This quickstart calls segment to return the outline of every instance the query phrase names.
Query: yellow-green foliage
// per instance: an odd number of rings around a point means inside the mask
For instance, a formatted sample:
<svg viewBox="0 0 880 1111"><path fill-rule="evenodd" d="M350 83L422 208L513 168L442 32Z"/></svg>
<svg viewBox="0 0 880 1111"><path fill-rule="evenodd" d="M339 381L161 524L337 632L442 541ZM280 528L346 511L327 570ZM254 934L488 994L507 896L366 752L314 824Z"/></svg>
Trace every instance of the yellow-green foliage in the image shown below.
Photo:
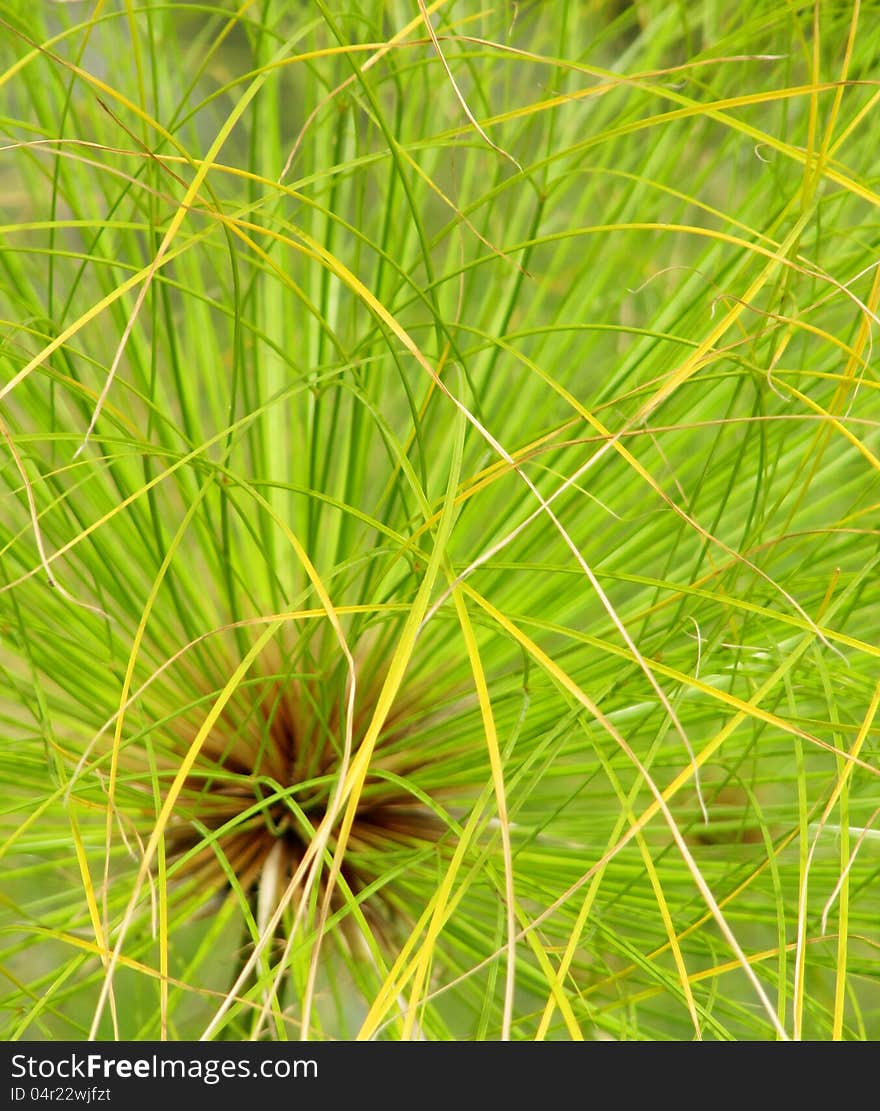
<svg viewBox="0 0 880 1111"><path fill-rule="evenodd" d="M602 0L476 4L459 0L41 4L3 0L0 29L0 724L0 1035L6 1038L691 1038L878 1038L878 639L878 431L880 8L869 2Z"/></svg>

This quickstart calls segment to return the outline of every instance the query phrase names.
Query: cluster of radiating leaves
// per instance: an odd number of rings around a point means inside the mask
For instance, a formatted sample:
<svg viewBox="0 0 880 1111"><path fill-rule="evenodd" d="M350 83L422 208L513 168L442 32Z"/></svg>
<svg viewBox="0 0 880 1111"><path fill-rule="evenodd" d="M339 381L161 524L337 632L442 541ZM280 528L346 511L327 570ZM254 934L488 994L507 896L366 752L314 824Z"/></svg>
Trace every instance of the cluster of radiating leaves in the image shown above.
<svg viewBox="0 0 880 1111"><path fill-rule="evenodd" d="M300 1036L650 1038L877 1037L877 669L878 557L877 174L880 25L869 5L598 3L325 3L24 5L3 4L0 274L0 868L0 1029L6 1037Z"/></svg>

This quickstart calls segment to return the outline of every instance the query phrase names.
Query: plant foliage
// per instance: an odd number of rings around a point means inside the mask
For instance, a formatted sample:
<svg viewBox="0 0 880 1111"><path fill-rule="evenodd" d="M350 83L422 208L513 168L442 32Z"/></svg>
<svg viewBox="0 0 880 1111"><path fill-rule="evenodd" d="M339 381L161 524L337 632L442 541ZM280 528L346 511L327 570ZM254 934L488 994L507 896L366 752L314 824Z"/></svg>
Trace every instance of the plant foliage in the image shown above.
<svg viewBox="0 0 880 1111"><path fill-rule="evenodd" d="M878 833L878 429L880 10L868 2L610 0L473 4L462 0L4 3L0 67L4 224L0 231L0 1030L5 1038L870 1038L880 1036Z"/></svg>

